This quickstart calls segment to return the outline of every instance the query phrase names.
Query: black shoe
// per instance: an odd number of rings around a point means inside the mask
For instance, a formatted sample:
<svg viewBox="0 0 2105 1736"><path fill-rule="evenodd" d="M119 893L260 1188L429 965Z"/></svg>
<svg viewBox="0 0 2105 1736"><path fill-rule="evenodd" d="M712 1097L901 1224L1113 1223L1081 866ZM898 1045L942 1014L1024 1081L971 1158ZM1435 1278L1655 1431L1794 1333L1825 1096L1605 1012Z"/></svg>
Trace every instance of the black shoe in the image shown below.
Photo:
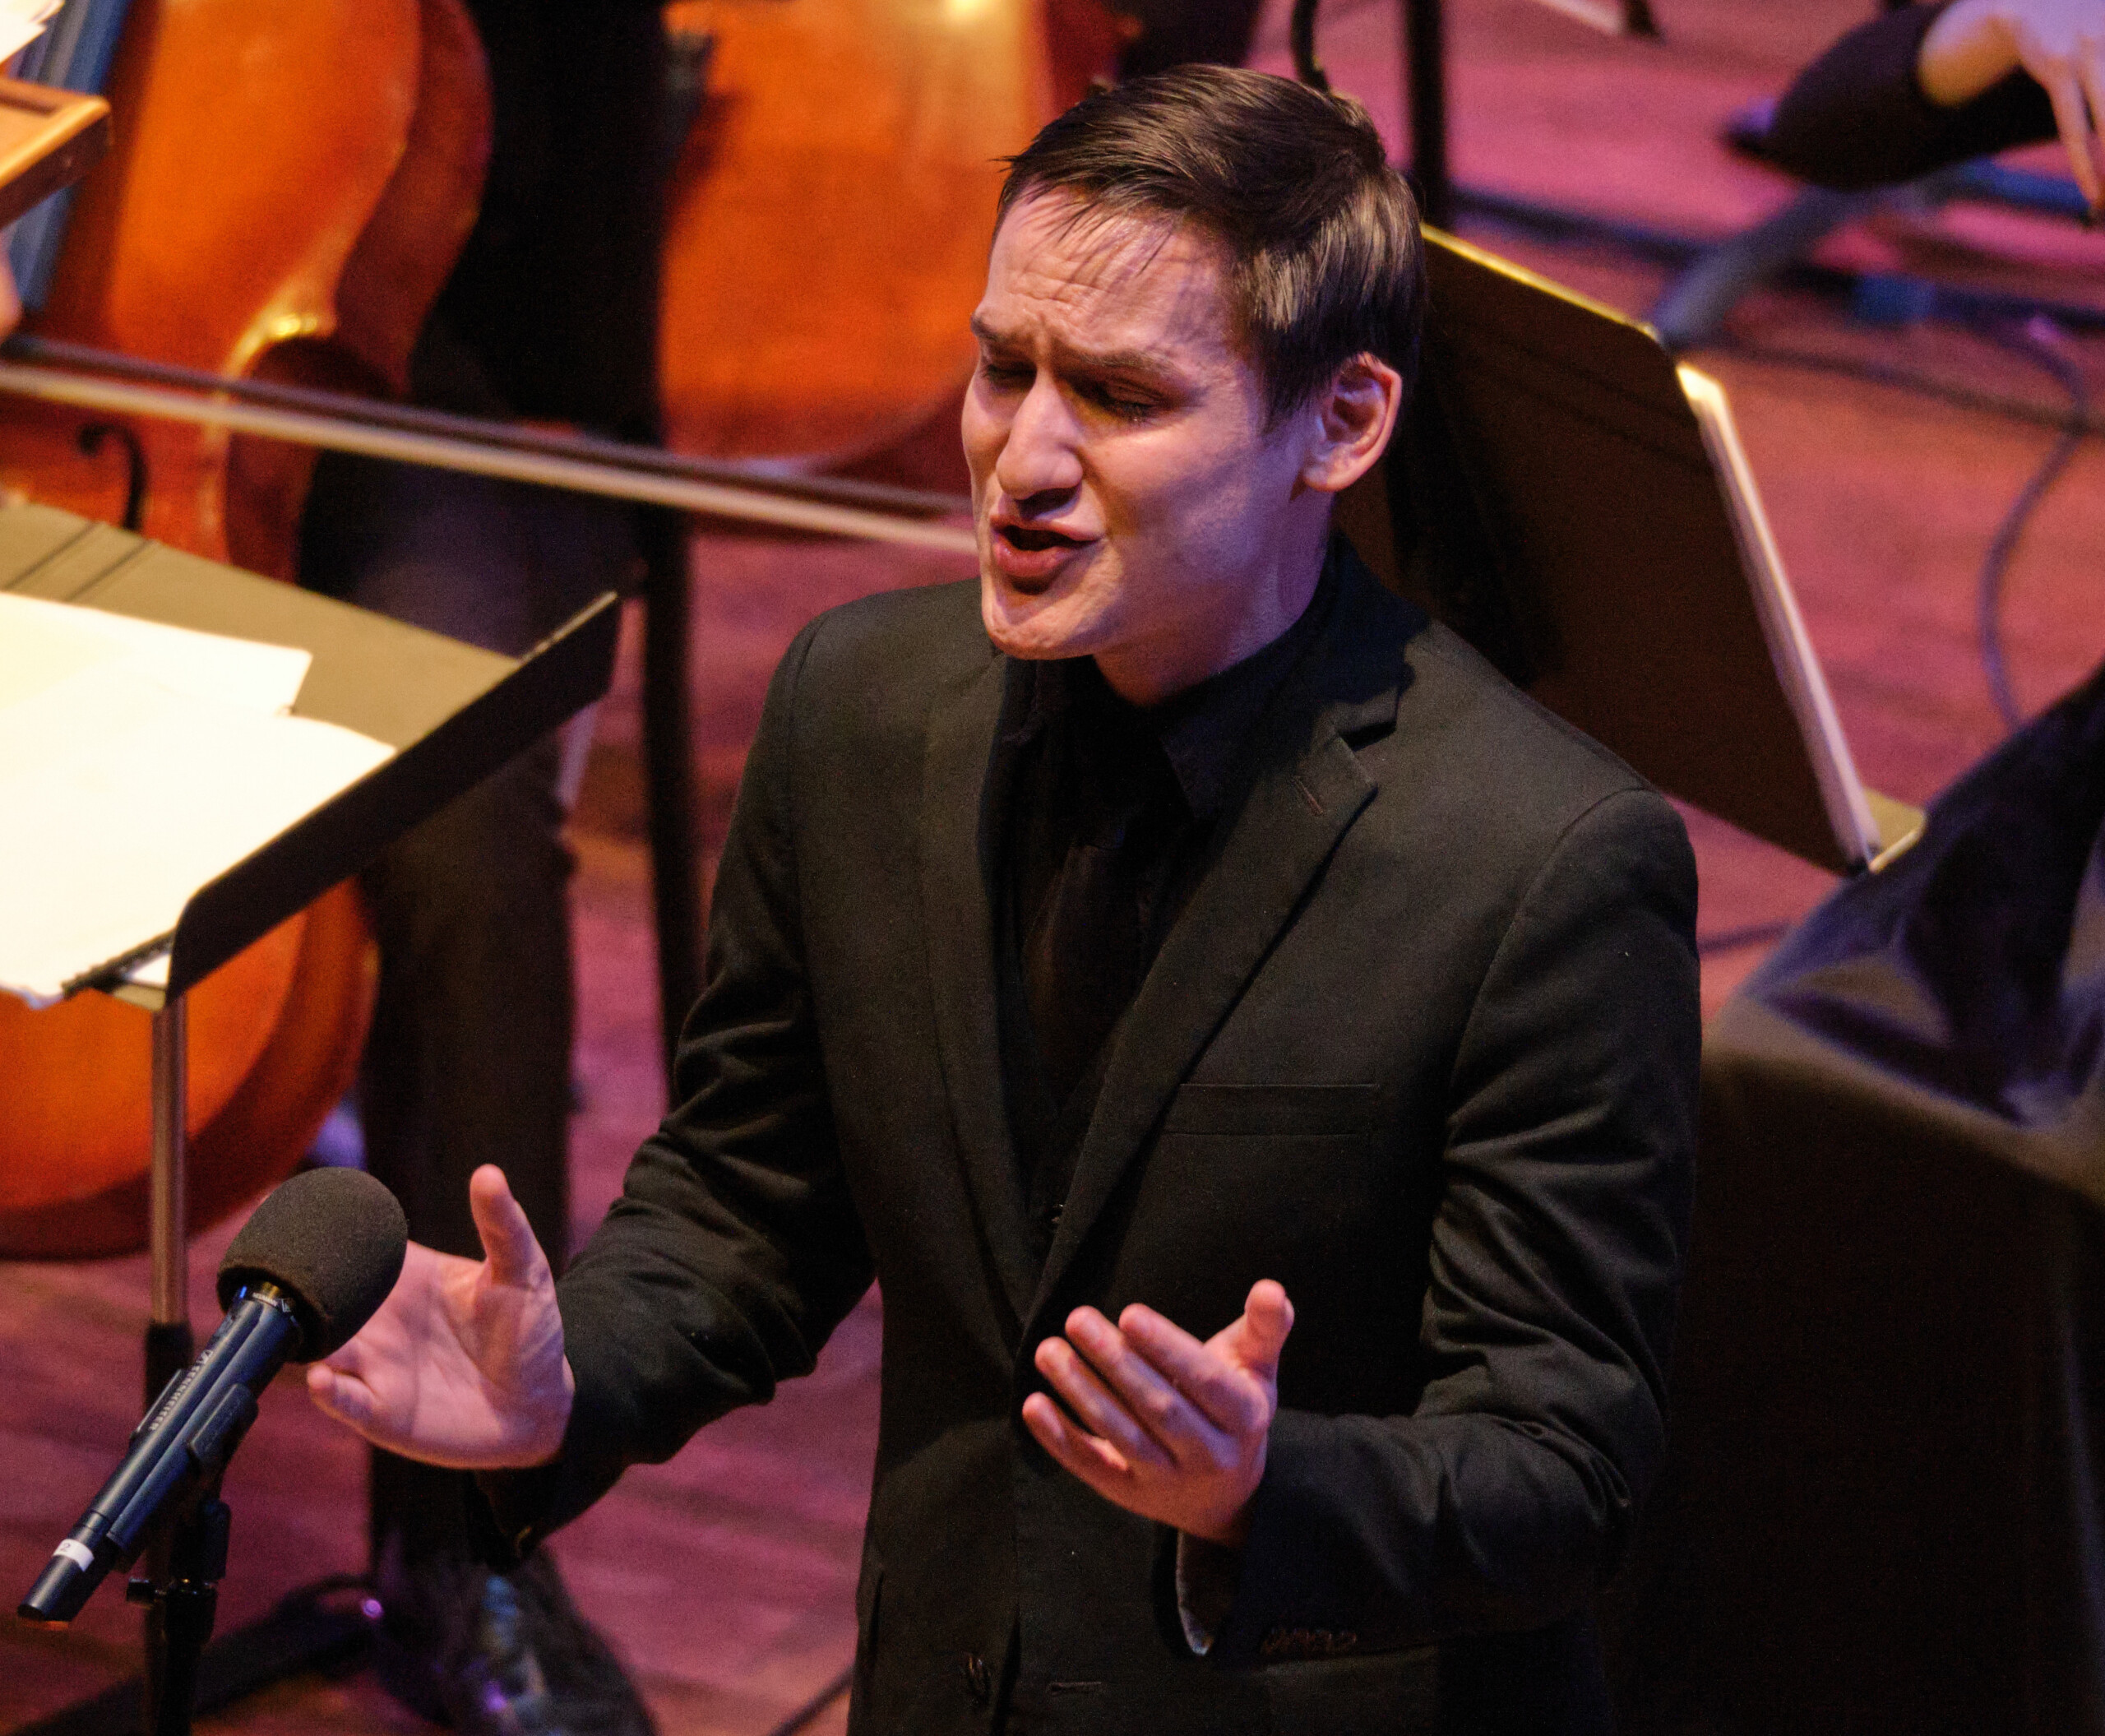
<svg viewBox="0 0 2105 1736"><path fill-rule="evenodd" d="M538 1553L511 1576L496 1576L471 1560L446 1555L405 1568L390 1553L378 1575L382 1613L376 1627L375 1668L383 1687L409 1708L471 1736L656 1736L655 1726L618 1659L572 1604L547 1553Z"/></svg>

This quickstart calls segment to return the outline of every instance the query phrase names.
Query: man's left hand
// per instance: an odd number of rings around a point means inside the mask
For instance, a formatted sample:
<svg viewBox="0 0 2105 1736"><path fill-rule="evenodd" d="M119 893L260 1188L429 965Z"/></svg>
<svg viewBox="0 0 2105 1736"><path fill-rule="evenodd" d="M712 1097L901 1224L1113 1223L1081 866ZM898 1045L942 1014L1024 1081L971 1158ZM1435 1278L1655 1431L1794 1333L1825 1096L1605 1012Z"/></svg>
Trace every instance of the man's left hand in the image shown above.
<svg viewBox="0 0 2105 1736"><path fill-rule="evenodd" d="M1050 1456L1109 1501L1185 1533L1229 1546L1239 1546L1247 1531L1249 1507L1265 1469L1270 1428L1277 1409L1278 1360L1294 1319L1291 1304L1279 1284L1266 1279L1252 1286L1242 1316L1204 1344L1144 1304L1127 1306L1115 1326L1094 1308L1079 1308L1066 1319L1066 1336L1043 1340L1035 1350L1035 1366L1074 1413L1071 1419L1045 1394L1032 1394L1021 1407L1025 1423Z"/></svg>

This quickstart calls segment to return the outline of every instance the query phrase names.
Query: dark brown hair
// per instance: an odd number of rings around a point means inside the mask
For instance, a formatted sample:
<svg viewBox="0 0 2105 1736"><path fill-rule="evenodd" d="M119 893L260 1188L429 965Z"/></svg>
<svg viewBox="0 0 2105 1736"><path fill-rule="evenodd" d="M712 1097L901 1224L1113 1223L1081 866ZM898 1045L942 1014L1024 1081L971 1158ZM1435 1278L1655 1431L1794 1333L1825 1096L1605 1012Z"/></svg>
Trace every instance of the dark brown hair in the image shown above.
<svg viewBox="0 0 2105 1736"><path fill-rule="evenodd" d="M1228 247L1233 262L1230 291L1243 338L1265 382L1274 421L1306 404L1352 356L1370 352L1399 372L1408 389L1414 376L1424 295L1423 250L1414 200L1401 176L1388 165L1381 139L1362 105L1271 74L1193 64L1094 93L1048 125L1010 164L996 225L1024 198L1046 191L1071 192L1090 213L1155 214L1202 225Z"/></svg>

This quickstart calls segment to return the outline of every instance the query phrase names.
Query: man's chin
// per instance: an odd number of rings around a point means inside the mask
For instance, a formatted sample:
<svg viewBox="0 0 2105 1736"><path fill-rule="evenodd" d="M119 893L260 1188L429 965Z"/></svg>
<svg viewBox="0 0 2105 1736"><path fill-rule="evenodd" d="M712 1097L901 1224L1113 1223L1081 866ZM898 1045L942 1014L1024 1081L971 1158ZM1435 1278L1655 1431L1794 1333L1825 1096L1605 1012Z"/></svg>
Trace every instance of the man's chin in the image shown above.
<svg viewBox="0 0 2105 1736"><path fill-rule="evenodd" d="M1073 584L1062 585L1057 580L1037 590L1025 590L1002 575L982 572L982 613L983 627L996 649L1007 655L1030 661L1067 658L1087 654L1092 649L1089 624Z"/></svg>

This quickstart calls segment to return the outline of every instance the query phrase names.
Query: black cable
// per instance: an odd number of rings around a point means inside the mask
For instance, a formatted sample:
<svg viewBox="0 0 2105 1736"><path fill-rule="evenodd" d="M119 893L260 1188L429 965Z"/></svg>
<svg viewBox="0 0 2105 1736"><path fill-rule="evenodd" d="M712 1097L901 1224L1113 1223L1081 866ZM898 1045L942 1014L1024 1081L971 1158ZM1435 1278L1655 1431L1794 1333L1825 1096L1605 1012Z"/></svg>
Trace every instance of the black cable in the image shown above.
<svg viewBox="0 0 2105 1736"><path fill-rule="evenodd" d="M1950 384L1906 369L1802 350L1761 345L1725 336L1711 345L1746 359L1825 372L1909 391L1969 410L1984 410L2056 429L2058 437L2001 519L1977 574L1976 631L1983 675L1992 701L2007 729L2015 729L2024 720L2009 675L2001 637L2001 600L2008 567L2028 523L2086 436L2105 433L2105 419L2091 409L2086 385L2076 363L2053 343L2033 334L2033 326L2049 323L2040 317L2019 326L1990 321L1973 322L1969 327L1981 338L2044 369L2069 393L2069 408L2058 413L2024 400Z"/></svg>
<svg viewBox="0 0 2105 1736"><path fill-rule="evenodd" d="M2105 434L2105 416L2085 408L2074 415L2019 397L1955 384L1915 370L1788 346L1760 344L1724 334L1702 346L1706 350L1724 353L1742 359L1858 379L1932 398L1964 409L1992 414L2059 430L2076 429L2084 434Z"/></svg>
<svg viewBox="0 0 2105 1736"><path fill-rule="evenodd" d="M1998 525L1982 561L1977 582L1976 617L1980 655L1990 695L2008 730L2015 730L2024 720L2010 682L2001 637L2001 612L2004 586L2010 563L2031 516L2070 461L2090 426L2087 389L2080 370L2053 340L2054 329L2044 320L2034 320L2020 327L1982 327L1980 334L1987 340L2037 365L2054 377L2070 395L2070 408L2061 433L2019 493Z"/></svg>

